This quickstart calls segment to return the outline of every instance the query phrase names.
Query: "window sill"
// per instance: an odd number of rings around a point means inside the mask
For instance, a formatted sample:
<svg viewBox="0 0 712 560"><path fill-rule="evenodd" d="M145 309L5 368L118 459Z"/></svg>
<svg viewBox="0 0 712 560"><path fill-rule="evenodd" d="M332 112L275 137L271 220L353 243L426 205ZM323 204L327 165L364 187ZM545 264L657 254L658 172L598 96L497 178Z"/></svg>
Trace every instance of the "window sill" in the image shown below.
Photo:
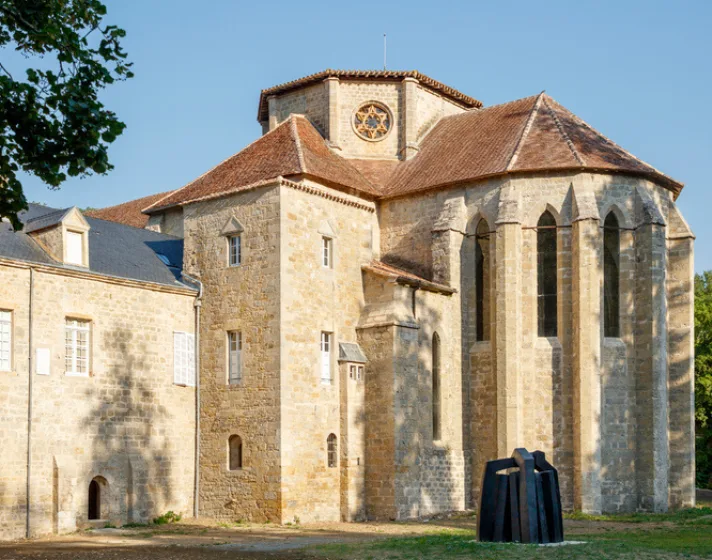
<svg viewBox="0 0 712 560"><path fill-rule="evenodd" d="M91 376L91 374L89 373L83 373L75 372L65 371L65 376L68 377L83 377L87 378Z"/></svg>
<svg viewBox="0 0 712 560"><path fill-rule="evenodd" d="M537 337L535 345L537 349L561 349L562 347L561 343L557 335L553 337Z"/></svg>

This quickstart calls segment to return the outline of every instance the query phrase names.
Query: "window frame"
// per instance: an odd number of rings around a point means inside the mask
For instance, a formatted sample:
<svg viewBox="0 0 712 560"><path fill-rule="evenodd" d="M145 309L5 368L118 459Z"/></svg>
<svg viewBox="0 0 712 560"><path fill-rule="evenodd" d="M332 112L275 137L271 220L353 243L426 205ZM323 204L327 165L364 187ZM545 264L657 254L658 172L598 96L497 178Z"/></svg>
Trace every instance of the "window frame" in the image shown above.
<svg viewBox="0 0 712 560"><path fill-rule="evenodd" d="M603 233L603 290L602 307L604 338L621 338L620 297L620 262L621 250L620 227L618 218L614 212L610 211L604 220ZM608 250L615 247L614 253ZM615 294L614 300L609 299Z"/></svg>
<svg viewBox="0 0 712 560"><path fill-rule="evenodd" d="M322 236L321 253L322 267L326 269L333 269L334 257L334 245L333 238L329 236L323 235Z"/></svg>
<svg viewBox="0 0 712 560"><path fill-rule="evenodd" d="M549 210L545 210L541 215L537 223L536 232L536 242L537 246L536 257L537 283L537 334L539 338L558 338L558 311L559 305L558 290L559 286L558 277L558 225L554 216ZM543 252L542 247L553 241L554 245L553 251L548 249ZM553 323L549 316L553 307ZM548 291L553 285L554 291ZM553 270L553 276L546 276L551 274ZM553 269L549 268L553 263Z"/></svg>
<svg viewBox="0 0 712 560"><path fill-rule="evenodd" d="M65 319L64 331L65 337L65 375L72 377L88 377L91 375L92 357L92 320L79 317L67 316ZM85 346L86 357L82 360L86 362L86 371L78 371L77 366L78 362L81 358L76 357L80 348L78 344L80 333L86 333L86 339ZM72 332L71 347L69 345L68 334ZM86 325L85 327L79 327L80 323ZM71 350L71 354L67 353ZM74 322L74 325L69 324Z"/></svg>
<svg viewBox="0 0 712 560"><path fill-rule="evenodd" d="M320 340L320 380L322 385L331 385L333 382L333 357L334 337L332 332L325 331L321 331ZM328 377L324 375L328 371Z"/></svg>
<svg viewBox="0 0 712 560"><path fill-rule="evenodd" d="M242 265L242 254L241 233L234 233L226 236L227 240L228 254L228 267L233 268L238 267ZM233 240L236 240L235 247L233 247Z"/></svg>
<svg viewBox="0 0 712 560"><path fill-rule="evenodd" d="M228 385L241 385L243 380L243 373L242 369L243 364L242 359L243 341L242 332L238 330L227 331L227 381ZM233 372L233 364L236 363L237 371ZM233 350L233 342L235 343L236 348ZM233 361L233 352L235 355L235 362ZM235 337L235 340L233 341L233 336Z"/></svg>
<svg viewBox="0 0 712 560"><path fill-rule="evenodd" d="M195 334L184 331L173 331L173 385L180 387L196 387L197 375L195 364ZM177 368L179 363L178 357L180 352L184 352L183 363L188 364L187 368L179 372ZM179 340L183 348L178 348Z"/></svg>
<svg viewBox="0 0 712 560"><path fill-rule="evenodd" d="M227 467L229 472L238 472L244 470L244 443L242 437L237 434L231 434L228 439L228 448ZM237 465L239 466L233 467L233 442L237 441L237 457L235 457Z"/></svg>
<svg viewBox="0 0 712 560"><path fill-rule="evenodd" d="M85 250L85 238L86 232L73 229L67 228L64 236L65 250L65 257L64 262L69 265L85 267L86 265ZM78 239L79 262L71 260L70 255L71 256L69 239Z"/></svg>
<svg viewBox="0 0 712 560"><path fill-rule="evenodd" d="M339 463L338 450L338 438L335 433L330 433L327 437L327 468L338 468Z"/></svg>
<svg viewBox="0 0 712 560"><path fill-rule="evenodd" d="M11 309L0 308L0 373L11 373L13 370L14 346L14 311ZM4 343L7 344L7 369L4 369L2 364L6 360L2 358L3 352L2 348ZM8 337L6 341L3 340L4 330L3 325L7 325L6 333ZM3 321L2 316L7 313L8 319Z"/></svg>

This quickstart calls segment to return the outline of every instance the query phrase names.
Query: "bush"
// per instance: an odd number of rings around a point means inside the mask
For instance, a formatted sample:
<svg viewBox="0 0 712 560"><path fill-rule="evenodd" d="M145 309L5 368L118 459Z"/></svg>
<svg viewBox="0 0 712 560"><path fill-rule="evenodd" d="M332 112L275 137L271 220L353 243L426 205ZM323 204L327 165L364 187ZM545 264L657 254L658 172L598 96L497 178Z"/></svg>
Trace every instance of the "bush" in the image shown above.
<svg viewBox="0 0 712 560"><path fill-rule="evenodd" d="M164 514L160 516L153 519L153 525L161 525L175 523L181 521L181 515L177 514L172 511L169 511Z"/></svg>

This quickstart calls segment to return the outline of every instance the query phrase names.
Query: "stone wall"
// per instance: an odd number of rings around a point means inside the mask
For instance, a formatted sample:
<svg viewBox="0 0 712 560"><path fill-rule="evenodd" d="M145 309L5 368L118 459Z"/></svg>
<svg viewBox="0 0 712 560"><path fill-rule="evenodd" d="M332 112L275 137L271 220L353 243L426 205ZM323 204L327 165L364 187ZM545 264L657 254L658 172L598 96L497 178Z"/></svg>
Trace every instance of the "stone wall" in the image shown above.
<svg viewBox="0 0 712 560"><path fill-rule="evenodd" d="M60 274L42 267L34 272L32 347L50 351L50 375L33 374L31 450L31 534L35 536L75 530L87 522L89 481L99 476L102 482L101 518L116 524L146 521L169 510L192 516L195 449L195 389L173 384L173 331L194 332L193 293L149 289ZM25 533L27 431L29 356L29 319L30 271L25 265L7 266L0 266L0 308L13 311L13 373L0 373L0 388L4 423L13 429L3 431L2 502L0 506L0 538L21 538ZM65 375L65 321L67 317L90 320L90 374L86 377Z"/></svg>
<svg viewBox="0 0 712 560"><path fill-rule="evenodd" d="M348 205L332 199L333 191L311 183L314 193L287 187L281 189L281 311L281 346L282 350L281 407L282 517L287 522L297 517L302 521L337 521L341 519L340 488L340 469L327 467L327 436L341 433L341 391L337 360L339 342L357 343L356 327L364 304L361 267L373 259L373 231L377 228L375 213L370 209ZM332 346L331 383L323 383L321 379L320 337L322 332L331 333ZM331 238L332 266L323 266L323 236ZM345 457L342 449L340 458L350 463L357 457ZM365 373L367 380L371 372L367 362ZM346 443L340 439L340 449Z"/></svg>
<svg viewBox="0 0 712 560"><path fill-rule="evenodd" d="M200 332L201 390L201 430L200 515L227 521L245 520L281 522L280 399L280 187L274 186L245 192L224 198L192 204L185 208L185 265L188 273L201 279L204 287ZM237 385L228 385L227 358L227 332L232 330L242 332L242 382ZM228 267L228 241L222 231L234 218L242 227L242 261L238 267ZM243 441L243 467L232 472L228 467L228 438L237 434Z"/></svg>

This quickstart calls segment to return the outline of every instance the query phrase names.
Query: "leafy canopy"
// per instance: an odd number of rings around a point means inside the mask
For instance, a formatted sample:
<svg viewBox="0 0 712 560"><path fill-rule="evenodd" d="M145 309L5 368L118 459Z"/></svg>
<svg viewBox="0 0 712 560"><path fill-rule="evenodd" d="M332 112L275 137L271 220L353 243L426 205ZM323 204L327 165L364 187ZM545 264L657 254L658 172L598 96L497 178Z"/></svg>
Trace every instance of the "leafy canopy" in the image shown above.
<svg viewBox="0 0 712 560"><path fill-rule="evenodd" d="M695 391L697 484L701 487L712 487L712 270L695 276Z"/></svg>
<svg viewBox="0 0 712 560"><path fill-rule="evenodd" d="M12 48L30 60L35 60L41 68L27 68L24 76L13 75L3 63L0 50L0 219L8 218L16 230L21 226L17 214L28 207L18 174L22 171L36 175L52 188L57 188L69 177L106 173L113 168L108 159L107 147L123 132L125 125L99 101L98 94L106 85L133 77L131 66L119 42L125 37L125 31L115 26L102 24L107 8L98 0L0 0L0 49Z"/></svg>

